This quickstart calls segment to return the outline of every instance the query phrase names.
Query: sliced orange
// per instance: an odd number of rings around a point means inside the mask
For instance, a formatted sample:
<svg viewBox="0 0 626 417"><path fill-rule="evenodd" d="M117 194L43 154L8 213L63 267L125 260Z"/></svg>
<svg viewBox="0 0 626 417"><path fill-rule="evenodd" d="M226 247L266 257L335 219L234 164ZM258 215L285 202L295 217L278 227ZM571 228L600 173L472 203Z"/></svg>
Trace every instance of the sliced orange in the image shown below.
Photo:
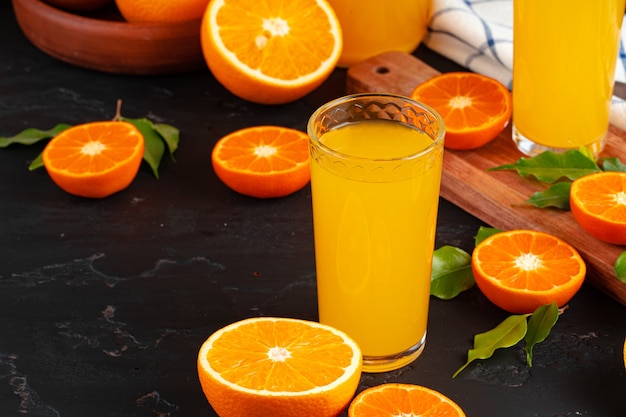
<svg viewBox="0 0 626 417"><path fill-rule="evenodd" d="M211 0L205 14L201 29L201 44L206 61L215 78L232 93L246 100L264 104L278 104L290 102L300 98L317 88L332 72L342 52L342 36L338 19L326 0Z"/></svg>
<svg viewBox="0 0 626 417"><path fill-rule="evenodd" d="M626 172L601 172L577 178L572 184L570 191L570 206L572 214L577 223L591 235L600 240L617 245L626 245Z"/></svg>
<svg viewBox="0 0 626 417"><path fill-rule="evenodd" d="M118 8L125 20L129 22L144 22L169 23L182 22L201 19L210 0L115 0Z"/></svg>
<svg viewBox="0 0 626 417"><path fill-rule="evenodd" d="M476 246L472 254L472 268L477 286L491 302L510 313L525 314L534 312L537 307L554 302L559 306L565 305L581 287L586 273L586 266L579 254L573 247L558 237L546 233L529 230L513 230L495 234L485 239Z"/></svg>
<svg viewBox="0 0 626 417"><path fill-rule="evenodd" d="M234 190L245 195L260 198L271 198L282 197L293 193L304 187L310 180L310 169L308 143L308 136L303 132L293 129L277 126L256 126L239 130L223 137L215 145L212 152L212 162L215 173L224 183Z"/></svg>
<svg viewBox="0 0 626 417"><path fill-rule="evenodd" d="M104 121L87 123L68 128L53 138L44 149L42 157L45 168L52 179L57 185L67 192L81 197L100 198L108 196L129 186L135 177L142 161L144 149L144 137L132 123L117 121Z"/></svg>
<svg viewBox="0 0 626 417"><path fill-rule="evenodd" d="M336 417L345 409L356 391L361 375L361 353L357 344L343 333L331 327L310 321L284 318L263 317L243 320L229 325L215 332L203 344L199 352L197 365L201 386L210 404L220 417L264 416L281 417Z"/></svg>
<svg viewBox="0 0 626 417"><path fill-rule="evenodd" d="M407 384L387 383L364 390L354 399L350 405L348 412L348 417L398 417L402 416L437 417L465 417L463 410L451 399L437 391L418 385Z"/></svg>
<svg viewBox="0 0 626 417"><path fill-rule="evenodd" d="M412 98L434 108L440 115L444 122L446 130L445 142L444 146L450 149L461 150L475 149L486 144L495 138L508 125L512 111L512 97L510 91L500 82L490 77L479 74L466 72L450 72L433 77L417 86L411 94Z"/></svg>

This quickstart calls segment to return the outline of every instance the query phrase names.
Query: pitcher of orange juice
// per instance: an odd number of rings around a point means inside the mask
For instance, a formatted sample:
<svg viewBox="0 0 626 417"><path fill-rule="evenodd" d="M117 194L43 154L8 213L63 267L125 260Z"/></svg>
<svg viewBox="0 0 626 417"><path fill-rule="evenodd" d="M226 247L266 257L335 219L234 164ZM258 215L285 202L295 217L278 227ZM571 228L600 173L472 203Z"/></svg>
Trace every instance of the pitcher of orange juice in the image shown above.
<svg viewBox="0 0 626 417"><path fill-rule="evenodd" d="M376 0L329 0L341 24L343 33L343 52L338 65L345 67L387 51L398 51L410 53L419 45L426 33L431 10L431 0L398 0L391 2Z"/></svg>

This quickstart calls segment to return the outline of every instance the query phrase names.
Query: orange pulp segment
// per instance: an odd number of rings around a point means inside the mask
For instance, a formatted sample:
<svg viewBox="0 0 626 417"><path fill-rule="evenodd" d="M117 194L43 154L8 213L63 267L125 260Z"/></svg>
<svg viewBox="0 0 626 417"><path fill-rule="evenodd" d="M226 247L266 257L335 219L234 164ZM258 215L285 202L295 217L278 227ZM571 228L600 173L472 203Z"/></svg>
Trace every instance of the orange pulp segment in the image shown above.
<svg viewBox="0 0 626 417"><path fill-rule="evenodd" d="M69 193L79 196L93 198L100 198L108 196L127 187L135 177L142 161L144 149L144 138L138 129L130 123L117 121L103 121L86 123L69 128L60 133L49 142L42 153L43 163L52 180L60 187Z"/></svg>
<svg viewBox="0 0 626 417"><path fill-rule="evenodd" d="M431 417L465 417L463 410L451 399L437 391L419 385L388 383L363 390L350 404L348 417L389 417L408 416Z"/></svg>
<svg viewBox="0 0 626 417"><path fill-rule="evenodd" d="M209 402L220 417L237 417L251 415L264 415L276 417L336 417L347 406L357 388L361 372L361 352L355 342L343 333L331 327L315 322L295 319L271 317L261 317L243 320L229 325L215 332L203 344L198 355L198 372L202 388Z"/></svg>
<svg viewBox="0 0 626 417"><path fill-rule="evenodd" d="M591 235L605 242L620 245L626 245L626 172L601 172L577 178L572 184L570 191L570 206L572 214L577 223Z"/></svg>
<svg viewBox="0 0 626 417"><path fill-rule="evenodd" d="M448 149L464 150L473 149L483 146L495 138L508 125L512 111L512 97L510 92L502 83L488 76L467 72L450 72L433 77L417 86L411 94L411 98L428 105L435 109L443 119L446 130L445 145Z"/></svg>
<svg viewBox="0 0 626 417"><path fill-rule="evenodd" d="M342 37L339 22L333 10L326 0L211 0L205 14L201 30L201 44L206 61L212 73L221 84L234 94L249 101L265 104L283 104L302 97L315 89L330 75L340 56L342 48Z"/></svg>
<svg viewBox="0 0 626 417"><path fill-rule="evenodd" d="M310 169L308 143L308 136L303 132L293 129L277 126L256 126L238 130L221 138L214 147L212 153L212 162L215 173L224 183L234 190L242 194L259 198L269 198L282 197L293 193L304 187L310 180Z"/></svg>
<svg viewBox="0 0 626 417"><path fill-rule="evenodd" d="M476 246L472 254L472 268L476 284L488 299L501 308L512 313L523 314L531 313L540 306L554 302L559 306L566 304L580 288L584 280L586 269L585 263L573 247L558 237L546 233L529 230L513 230L495 234L485 239Z"/></svg>

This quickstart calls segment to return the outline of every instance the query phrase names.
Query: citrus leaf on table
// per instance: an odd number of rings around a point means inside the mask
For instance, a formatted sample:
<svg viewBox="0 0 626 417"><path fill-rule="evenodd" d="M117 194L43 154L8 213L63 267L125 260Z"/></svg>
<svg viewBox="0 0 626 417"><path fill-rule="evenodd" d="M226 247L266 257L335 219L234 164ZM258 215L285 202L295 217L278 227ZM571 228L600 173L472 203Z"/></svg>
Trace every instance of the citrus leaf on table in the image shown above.
<svg viewBox="0 0 626 417"><path fill-rule="evenodd" d="M471 267L471 256L466 252L459 248L448 246L444 246L434 251L433 255L431 279L431 287L430 294L440 299L447 300L454 298L460 293L470 288L475 284Z"/></svg>
<svg viewBox="0 0 626 417"><path fill-rule="evenodd" d="M535 157L529 158L521 158L513 164L508 164L495 167L489 169L490 171L505 170L515 170L520 176L532 176L545 183L553 183L563 178L574 180L580 177L601 171L592 154L584 148L575 150L571 150L561 153L557 153L550 151L543 152Z"/></svg>
<svg viewBox="0 0 626 417"><path fill-rule="evenodd" d="M28 167L29 171L33 171L44 166L42 155L44 153L40 153L29 165Z"/></svg>
<svg viewBox="0 0 626 417"><path fill-rule="evenodd" d="M622 163L618 158L612 157L614 158L607 158L602 160L602 168L604 171L621 172L626 172L626 164Z"/></svg>
<svg viewBox="0 0 626 417"><path fill-rule="evenodd" d="M34 128L28 128L11 137L0 137L0 148L6 147L13 144L31 145L45 139L50 139L71 126L67 124L60 123L48 130L42 130Z"/></svg>
<svg viewBox="0 0 626 417"><path fill-rule="evenodd" d="M159 123L155 123L153 126L154 130L161 136L168 148L169 153L171 158L174 159L174 152L178 149L180 134L179 130L173 126L167 124Z"/></svg>
<svg viewBox="0 0 626 417"><path fill-rule="evenodd" d="M155 130L154 125L149 119L145 118L138 119L120 118L122 120L131 123L137 127L144 137L145 148L143 158L151 168L155 177L159 179L158 169L163 156L165 152L165 145L163 137Z"/></svg>
<svg viewBox="0 0 626 417"><path fill-rule="evenodd" d="M535 345L545 340L549 335L558 318L559 312L558 306L553 301L551 304L547 304L539 307L533 312L528 321L528 325L527 332L524 338L526 344L525 348L528 365L532 367L532 352Z"/></svg>
<svg viewBox="0 0 626 417"><path fill-rule="evenodd" d="M553 184L551 187L544 191L536 192L527 200L527 203L539 208L553 207L568 211L570 208L569 197L570 193L571 183L563 181Z"/></svg>
<svg viewBox="0 0 626 417"><path fill-rule="evenodd" d="M476 236L475 237L475 245L477 245L484 240L490 236L494 234L502 232L502 230L500 229L489 227L481 226L478 231Z"/></svg>
<svg viewBox="0 0 626 417"><path fill-rule="evenodd" d="M616 273L617 279L621 282L626 284L626 251L625 251L620 254L620 255L616 261L614 268Z"/></svg>
<svg viewBox="0 0 626 417"><path fill-rule="evenodd" d="M468 351L468 357L467 362L456 371L452 377L454 378L472 362L477 359L486 359L491 357L496 349L510 347L515 345L525 337L527 330L527 321L528 313L521 315L512 315L508 317L493 329L483 333L477 334L474 338L474 347Z"/></svg>

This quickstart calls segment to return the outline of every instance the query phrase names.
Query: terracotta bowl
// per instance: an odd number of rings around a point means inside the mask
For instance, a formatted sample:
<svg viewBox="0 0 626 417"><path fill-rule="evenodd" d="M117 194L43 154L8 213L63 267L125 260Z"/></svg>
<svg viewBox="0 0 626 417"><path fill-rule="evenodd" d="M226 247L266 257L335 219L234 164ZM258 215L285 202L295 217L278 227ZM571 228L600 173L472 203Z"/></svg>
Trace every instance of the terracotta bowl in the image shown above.
<svg viewBox="0 0 626 417"><path fill-rule="evenodd" d="M96 10L102 8L114 0L44 0L44 2L51 5L65 10L74 11L89 11Z"/></svg>
<svg viewBox="0 0 626 417"><path fill-rule="evenodd" d="M200 20L174 24L130 23L123 21L113 2L103 10L81 14L64 11L39 0L12 0L17 21L25 36L37 47L44 52L58 59L77 66L110 73L146 75L190 72L207 67L202 54L200 43Z"/></svg>

